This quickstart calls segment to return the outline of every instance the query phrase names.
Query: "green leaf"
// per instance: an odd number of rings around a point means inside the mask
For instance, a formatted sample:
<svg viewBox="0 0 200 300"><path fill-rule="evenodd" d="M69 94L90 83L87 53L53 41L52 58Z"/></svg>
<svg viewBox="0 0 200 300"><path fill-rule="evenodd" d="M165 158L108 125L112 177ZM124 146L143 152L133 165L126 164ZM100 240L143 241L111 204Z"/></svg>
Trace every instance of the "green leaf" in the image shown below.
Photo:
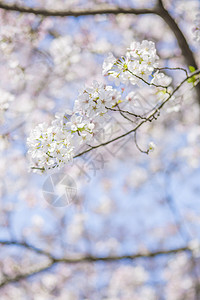
<svg viewBox="0 0 200 300"><path fill-rule="evenodd" d="M194 72L195 70L196 69L192 66L189 66L189 68L190 72Z"/></svg>
<svg viewBox="0 0 200 300"><path fill-rule="evenodd" d="M187 80L188 83L195 82L195 76L192 77Z"/></svg>
<svg viewBox="0 0 200 300"><path fill-rule="evenodd" d="M195 86L196 78L195 74L193 77L192 75L192 77L187 79L188 84L189 83L193 83L193 86Z"/></svg>

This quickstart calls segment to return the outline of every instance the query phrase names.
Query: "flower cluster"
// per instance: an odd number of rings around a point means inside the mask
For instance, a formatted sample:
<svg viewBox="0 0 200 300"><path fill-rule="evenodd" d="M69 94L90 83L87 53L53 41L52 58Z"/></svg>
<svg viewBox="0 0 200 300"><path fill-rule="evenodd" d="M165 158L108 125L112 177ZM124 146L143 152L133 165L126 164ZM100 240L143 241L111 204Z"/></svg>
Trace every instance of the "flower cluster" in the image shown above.
<svg viewBox="0 0 200 300"><path fill-rule="evenodd" d="M136 93L133 91L126 96L123 101L122 94L111 86L107 86L102 83L94 81L92 85L88 87L84 87L79 93L77 98L74 104L74 108L72 112L68 112L56 117L49 128L46 124L39 124L32 132L28 140L29 153L35 166L40 169L44 170L56 167L61 167L72 159L75 154L74 150L79 148L84 142L86 143L96 136L106 124L110 118L108 111L122 102L129 104L135 101ZM158 71L155 71L158 65L158 57L156 53L155 45L153 42L144 40L143 43L133 42L127 52L125 57L117 60L111 53L105 60L103 64L103 74L108 75L115 80L116 84L129 82L134 85L138 85L142 80L147 82L151 75L151 82L147 84L156 86L158 93L163 94L167 92L158 84L170 85L171 79ZM58 44L52 46L52 53L56 53L61 50L60 45L64 46L68 40L61 38ZM61 60L56 62L60 65L62 61L68 53L66 49L62 56L58 55ZM151 145L149 151L155 147Z"/></svg>
<svg viewBox="0 0 200 300"><path fill-rule="evenodd" d="M106 86L101 83L94 81L91 87L86 88L80 91L80 92L76 101L75 100L75 105L74 110L76 111L85 118L91 120L95 125L95 129L97 129L103 125L106 121L109 118L107 114L108 108L110 108L114 106L119 102L121 98L121 94L110 86Z"/></svg>
<svg viewBox="0 0 200 300"><path fill-rule="evenodd" d="M141 82L140 78L148 82L149 76L153 74L154 69L158 67L158 57L156 51L155 44L151 41L144 40L142 43L137 42L133 42L130 47L127 51L125 56L117 59L110 53L106 60L104 61L103 66L103 75L108 75L110 80L114 80L117 86L121 83L129 84L129 82L134 85L139 85L140 87Z"/></svg>
<svg viewBox="0 0 200 300"><path fill-rule="evenodd" d="M74 152L74 147L72 143L72 135L66 131L62 125L62 120L57 119L52 122L51 126L49 126L45 123L40 124L31 132L30 136L27 140L27 144L29 148L28 152L31 156L31 159L34 166L44 170L51 168L58 167L62 167L66 163L72 160Z"/></svg>
<svg viewBox="0 0 200 300"><path fill-rule="evenodd" d="M90 141L95 134L97 134L109 118L108 109L117 104L121 98L121 94L110 86L106 86L98 82L94 82L90 87L86 87L80 91L74 106L73 112L66 112L65 114L57 115L56 118L49 127L44 123L37 126L31 133L27 141L29 149L28 152L30 154L32 162L36 168L44 170L56 167L60 168L74 157L74 150L84 143Z"/></svg>

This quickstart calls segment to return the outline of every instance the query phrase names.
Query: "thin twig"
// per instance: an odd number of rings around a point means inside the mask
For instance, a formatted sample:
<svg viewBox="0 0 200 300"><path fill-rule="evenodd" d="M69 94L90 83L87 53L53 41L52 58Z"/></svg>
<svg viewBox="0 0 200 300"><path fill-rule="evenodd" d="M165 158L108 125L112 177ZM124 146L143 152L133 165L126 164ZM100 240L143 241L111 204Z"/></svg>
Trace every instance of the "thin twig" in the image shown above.
<svg viewBox="0 0 200 300"><path fill-rule="evenodd" d="M185 68L177 67L171 67L173 68L169 67L164 67L160 68L156 68L156 70L181 70L185 72L186 76L188 76L188 73L186 69Z"/></svg>
<svg viewBox="0 0 200 300"><path fill-rule="evenodd" d="M124 113L126 113L137 118L139 118L145 120L146 120L146 117L144 117L140 115L130 112L126 110L122 110L121 107L119 111L119 109L117 109L106 107L106 109L113 111L120 112L120 111Z"/></svg>
<svg viewBox="0 0 200 300"><path fill-rule="evenodd" d="M118 104L117 105L117 106L122 117L123 117L132 123L134 123L134 121L129 118L125 115L124 114L120 108Z"/></svg>
<svg viewBox="0 0 200 300"><path fill-rule="evenodd" d="M149 82L145 80L141 77L135 74L131 71L128 69L126 70L134 76L141 80L146 84L150 86L154 86L158 88L160 87L161 88L166 89L166 91L168 94L167 90L168 86L157 85L153 83L149 83Z"/></svg>
<svg viewBox="0 0 200 300"><path fill-rule="evenodd" d="M137 139L137 135L136 137L137 133L135 130L134 134L134 138L135 144L137 148L140 152L148 155L149 153L149 149L145 150L147 151L142 150L138 144Z"/></svg>

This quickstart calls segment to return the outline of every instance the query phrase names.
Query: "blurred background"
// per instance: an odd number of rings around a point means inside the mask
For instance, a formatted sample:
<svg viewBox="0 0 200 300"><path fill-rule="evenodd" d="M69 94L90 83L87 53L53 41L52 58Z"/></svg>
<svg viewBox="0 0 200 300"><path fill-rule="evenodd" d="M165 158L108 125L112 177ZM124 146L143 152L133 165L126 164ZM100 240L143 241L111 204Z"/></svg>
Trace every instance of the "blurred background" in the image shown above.
<svg viewBox="0 0 200 300"><path fill-rule="evenodd" d="M69 300L156 300L200 300L200 143L199 108L200 90L189 84L185 84L173 100L163 108L158 119L141 127L136 134L139 147L145 150L152 140L156 146L155 151L146 156L137 149L133 136L129 135L122 140L97 149L75 160L61 170L40 175L31 172L27 154L26 138L37 124L52 121L56 113L62 113L72 108L81 87L96 80L112 85L102 74L102 63L109 52L120 58L133 41L151 40L155 42L161 67L180 67L188 69L190 64L196 68L200 65L196 15L199 10L199 1L187 0L140 1L130 0L121 1L53 0L23 1L0 1L0 69L0 214L0 299L48 300L52 299ZM119 13L60 17L51 15L51 11L92 11L96 9L113 8L118 6L135 11L131 14ZM114 113L108 125L105 140L109 140L129 130L131 125ZM155 102L148 88L127 87L128 91L135 90L137 97L136 109L149 110ZM57 183L56 178L71 178L75 196L70 196L71 190L65 188L56 190ZM174 87L186 77L182 70L165 70L166 74L172 77ZM49 14L25 13L11 9L14 4L20 7L40 8ZM189 46L190 54L180 47L182 37L180 31L185 37L185 43ZM54 204L54 194L64 198L59 204ZM174 20L179 27L180 33L171 25ZM80 256L80 262L72 261ZM2 3L9 5L3 8Z"/></svg>

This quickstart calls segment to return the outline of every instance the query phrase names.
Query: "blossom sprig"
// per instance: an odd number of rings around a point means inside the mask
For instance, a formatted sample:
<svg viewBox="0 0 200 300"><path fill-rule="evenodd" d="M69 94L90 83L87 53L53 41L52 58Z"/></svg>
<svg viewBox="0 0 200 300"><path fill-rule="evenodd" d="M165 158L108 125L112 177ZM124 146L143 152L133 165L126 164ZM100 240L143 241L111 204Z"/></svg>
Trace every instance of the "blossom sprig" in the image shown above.
<svg viewBox="0 0 200 300"><path fill-rule="evenodd" d="M109 76L109 79L115 81L116 85L119 85L120 83L127 84L131 83L132 85L136 85L141 86L141 79L148 83L149 77L153 75L154 70L158 67L158 60L159 58L156 52L155 44L151 41L144 40L142 43L136 42L131 43L130 48L128 48L125 55L119 59L115 58L111 52L108 56L104 61L103 66L103 75Z"/></svg>
<svg viewBox="0 0 200 300"><path fill-rule="evenodd" d="M111 53L105 60L103 64L103 74L110 76L115 80L116 84L123 83L140 86L139 81L148 84L151 88L155 89L155 94L157 94L157 103L145 115L141 115L133 111L129 112L126 108L125 110L120 107L121 101L128 106L137 99L137 92L133 90L124 96L124 87L121 92L117 89L105 84L94 81L91 86L86 86L80 90L71 113L67 112L57 116L50 126L44 123L37 126L31 133L27 141L29 149L28 152L31 159L32 169L36 171L43 171L54 168L59 168L68 163L73 159L101 146L103 146L115 141L137 130L143 123L157 119L160 110L170 99L174 99L174 95L184 83L194 76L199 76L199 69L189 75L183 68L171 68L176 70L180 69L186 73L186 78L174 89L170 88L171 78L160 72L163 68L158 68L158 58L154 43L147 41L140 43L132 43L130 47L127 51L126 56L120 59L116 59ZM119 113L134 125L136 120L141 120L132 129L125 133L101 144L91 146L86 150L77 153L77 151L83 144L88 145L105 126L110 118L110 114L114 111ZM147 151L140 151L148 154L156 147L152 142ZM136 119L132 120L133 116ZM132 72L133 68L135 73Z"/></svg>
<svg viewBox="0 0 200 300"><path fill-rule="evenodd" d="M121 93L112 87L94 81L92 85L88 87L84 87L79 93L78 97L75 101L73 111L63 114L57 115L55 120L53 120L50 126L44 123L40 124L33 129L27 141L28 149L29 147L28 153L30 157L33 170L39 170L43 171L54 168L61 168L65 164L71 161L75 154L75 149L79 148L82 144L90 141L93 137L99 133L109 118L108 109L115 106L120 102L122 97Z"/></svg>

